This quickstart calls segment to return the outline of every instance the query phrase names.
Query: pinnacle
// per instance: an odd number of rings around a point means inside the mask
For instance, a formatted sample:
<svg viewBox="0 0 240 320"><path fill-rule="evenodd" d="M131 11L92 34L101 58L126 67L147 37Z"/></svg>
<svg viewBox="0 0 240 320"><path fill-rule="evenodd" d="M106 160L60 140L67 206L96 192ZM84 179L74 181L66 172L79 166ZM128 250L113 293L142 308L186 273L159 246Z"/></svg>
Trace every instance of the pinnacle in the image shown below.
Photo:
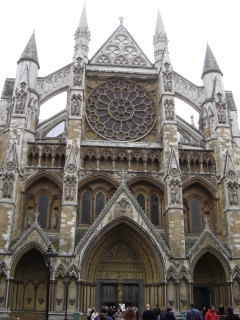
<svg viewBox="0 0 240 320"><path fill-rule="evenodd" d="M23 60L31 60L37 63L39 69L40 67L40 65L39 64L37 50L35 37L35 33L34 31L26 46L18 62L18 63Z"/></svg>
<svg viewBox="0 0 240 320"><path fill-rule="evenodd" d="M86 3L85 1L81 16L79 24L79 28L81 29L82 28L87 28L88 30L87 12L86 14Z"/></svg>
<svg viewBox="0 0 240 320"><path fill-rule="evenodd" d="M161 31L164 35L166 33L165 30L163 23L162 17L161 16L159 8L158 11L156 24L155 33L160 33Z"/></svg>
<svg viewBox="0 0 240 320"><path fill-rule="evenodd" d="M205 57L203 69L202 74L202 78L203 78L205 74L212 72L217 72L223 75L217 62L208 44L207 45Z"/></svg>

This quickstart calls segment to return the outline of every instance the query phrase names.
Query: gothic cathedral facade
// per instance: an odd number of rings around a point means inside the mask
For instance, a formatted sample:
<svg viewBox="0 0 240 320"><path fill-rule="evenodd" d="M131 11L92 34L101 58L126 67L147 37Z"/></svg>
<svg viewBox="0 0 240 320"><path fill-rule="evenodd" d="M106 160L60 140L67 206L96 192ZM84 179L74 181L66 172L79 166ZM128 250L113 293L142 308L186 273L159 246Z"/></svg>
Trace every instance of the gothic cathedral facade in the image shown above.
<svg viewBox="0 0 240 320"><path fill-rule="evenodd" d="M1 98L0 117L0 161L2 165L0 176L0 319L13 319L17 317L38 320L45 319L44 314L48 304L50 319L59 319L64 313L67 302L69 314L79 311L85 312L89 306L114 305L121 303L138 306L141 315L146 303L171 306L176 313L187 310L190 302L195 301L198 308L212 304L233 305L236 312L240 312L240 209L239 178L240 138L237 120L237 111L231 91L225 91L222 72L209 46L207 46L202 75L203 86L195 85L175 71L169 58L167 37L159 11L153 41L155 64L151 63L124 25L121 18L118 27L92 58L88 57L90 35L85 5L75 35L73 62L45 77L38 77L39 63L34 32L18 61L16 79L6 78ZM39 110L43 103L64 91L68 92L66 108L47 120L39 122ZM183 120L175 111L175 98L183 100L199 113L198 127ZM47 271L44 255L50 246L54 252L50 278L49 300L46 305ZM65 278L66 271L70 274L69 294L66 302ZM65 126L61 133L53 136L53 129L61 125Z"/></svg>

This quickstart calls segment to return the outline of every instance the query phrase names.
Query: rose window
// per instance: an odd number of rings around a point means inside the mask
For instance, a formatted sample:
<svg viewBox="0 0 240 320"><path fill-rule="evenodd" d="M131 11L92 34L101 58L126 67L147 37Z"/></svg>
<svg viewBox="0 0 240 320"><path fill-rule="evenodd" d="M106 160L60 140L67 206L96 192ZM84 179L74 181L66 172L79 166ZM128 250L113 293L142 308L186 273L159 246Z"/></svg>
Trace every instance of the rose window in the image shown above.
<svg viewBox="0 0 240 320"><path fill-rule="evenodd" d="M87 119L89 124L93 130L103 137L110 140L117 140L126 141L139 139L148 133L154 126L156 119L156 109L152 98L149 93L144 90L141 86L129 81L114 81L102 84L91 93L87 100L86 113Z"/></svg>

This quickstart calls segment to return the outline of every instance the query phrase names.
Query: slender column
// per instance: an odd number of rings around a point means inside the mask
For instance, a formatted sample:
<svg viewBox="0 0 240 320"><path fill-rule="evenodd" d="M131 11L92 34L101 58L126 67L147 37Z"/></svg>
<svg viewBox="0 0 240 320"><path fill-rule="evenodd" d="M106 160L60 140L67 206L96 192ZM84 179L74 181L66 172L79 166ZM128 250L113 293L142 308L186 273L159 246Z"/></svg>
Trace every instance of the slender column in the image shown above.
<svg viewBox="0 0 240 320"><path fill-rule="evenodd" d="M76 302L76 306L77 310L80 310L80 285L81 281L77 280L76 282L77 286L77 293Z"/></svg>
<svg viewBox="0 0 240 320"><path fill-rule="evenodd" d="M97 160L97 170L99 170L99 157Z"/></svg>
<svg viewBox="0 0 240 320"><path fill-rule="evenodd" d="M55 304L56 288L56 280L52 280L50 281L51 283L51 299L50 310L54 312L55 312Z"/></svg>
<svg viewBox="0 0 240 320"><path fill-rule="evenodd" d="M128 170L131 171L131 160L129 160L128 163L128 168L129 166Z"/></svg>
<svg viewBox="0 0 240 320"><path fill-rule="evenodd" d="M193 300L193 282L190 282L189 280L189 302L191 303Z"/></svg>
<svg viewBox="0 0 240 320"><path fill-rule="evenodd" d="M112 170L115 170L115 165L116 163L115 158L112 162Z"/></svg>
<svg viewBox="0 0 240 320"><path fill-rule="evenodd" d="M10 282L10 278L7 278L6 280L7 282L5 295L6 299L5 297L5 303L4 308L7 309L8 307L9 292Z"/></svg>
<svg viewBox="0 0 240 320"><path fill-rule="evenodd" d="M180 287L180 282L176 281L175 284L176 298L175 296L176 302L176 311L179 312L180 312L180 289L179 291Z"/></svg>

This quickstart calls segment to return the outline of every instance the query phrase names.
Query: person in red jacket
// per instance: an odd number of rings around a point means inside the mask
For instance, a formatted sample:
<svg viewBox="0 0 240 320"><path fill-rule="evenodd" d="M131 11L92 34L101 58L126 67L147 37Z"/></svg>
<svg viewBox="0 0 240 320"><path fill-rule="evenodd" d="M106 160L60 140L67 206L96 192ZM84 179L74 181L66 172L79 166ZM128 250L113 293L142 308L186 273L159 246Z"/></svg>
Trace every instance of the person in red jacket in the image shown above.
<svg viewBox="0 0 240 320"><path fill-rule="evenodd" d="M205 316L205 320L218 320L218 316L215 310L214 306L211 306L209 310L208 311Z"/></svg>

